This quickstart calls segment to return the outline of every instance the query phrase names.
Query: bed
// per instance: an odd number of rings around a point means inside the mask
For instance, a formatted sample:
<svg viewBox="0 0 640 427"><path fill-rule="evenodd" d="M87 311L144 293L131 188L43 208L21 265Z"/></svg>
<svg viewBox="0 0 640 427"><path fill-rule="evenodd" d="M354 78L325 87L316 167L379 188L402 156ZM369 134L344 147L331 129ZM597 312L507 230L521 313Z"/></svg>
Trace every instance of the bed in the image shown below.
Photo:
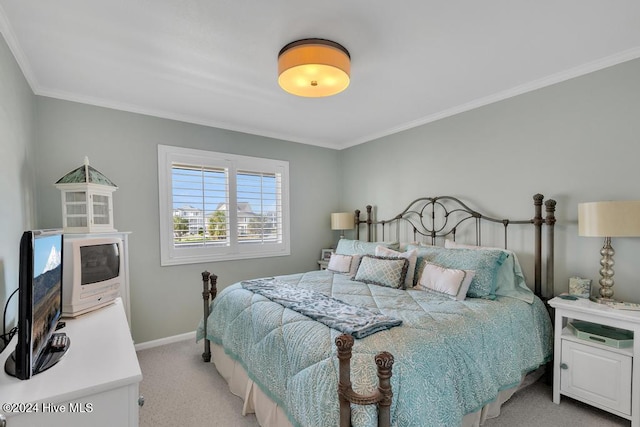
<svg viewBox="0 0 640 427"><path fill-rule="evenodd" d="M403 426L477 426L499 414L500 405L525 384L535 380L552 355L552 329L544 294L553 295L553 230L555 222L555 201L534 195L534 218L523 220L498 219L483 214L454 197L426 197L415 200L390 220L375 220L370 205L365 220L355 211L356 239L340 239L328 269L261 279L277 291L305 292L320 301L335 300L349 307L375 312L398 323L361 337L351 328L346 336L339 327L286 307L273 296L256 291L256 281L248 280L225 287L209 306L208 297L215 296L215 276L203 273L203 294L205 315L198 328L197 339L205 338L204 360L212 359L221 375L228 381L231 392L244 399L244 413L254 412L261 426L371 426L382 425ZM530 229L533 236L533 259L533 292L528 288L517 254L507 249L510 229L515 226ZM504 237L504 250L482 246L483 233L494 234L491 224L497 224ZM379 406L366 404L362 397L386 390L393 395ZM346 346L351 354L347 359L337 348ZM366 241L359 241L361 226L366 230ZM459 244L461 235L473 244Z"/></svg>

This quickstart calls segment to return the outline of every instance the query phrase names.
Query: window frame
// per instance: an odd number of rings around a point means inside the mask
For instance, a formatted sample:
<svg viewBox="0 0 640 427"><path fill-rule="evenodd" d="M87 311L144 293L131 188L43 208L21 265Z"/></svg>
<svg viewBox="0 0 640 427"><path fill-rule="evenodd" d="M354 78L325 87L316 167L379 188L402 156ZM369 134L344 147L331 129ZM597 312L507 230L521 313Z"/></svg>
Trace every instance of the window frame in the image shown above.
<svg viewBox="0 0 640 427"><path fill-rule="evenodd" d="M290 213L289 190L289 162L287 161L246 156L180 147L169 146L158 144L158 174L161 266L177 265L210 262L282 256L290 256ZM200 167L224 168L228 170L228 201L227 210L230 232L230 243L226 245L217 245L182 248L174 246L173 193L173 176L172 172L174 165L188 165ZM238 170L277 174L280 178L280 193L282 224L281 229L283 235L280 243L239 243L237 239L237 211L236 178Z"/></svg>

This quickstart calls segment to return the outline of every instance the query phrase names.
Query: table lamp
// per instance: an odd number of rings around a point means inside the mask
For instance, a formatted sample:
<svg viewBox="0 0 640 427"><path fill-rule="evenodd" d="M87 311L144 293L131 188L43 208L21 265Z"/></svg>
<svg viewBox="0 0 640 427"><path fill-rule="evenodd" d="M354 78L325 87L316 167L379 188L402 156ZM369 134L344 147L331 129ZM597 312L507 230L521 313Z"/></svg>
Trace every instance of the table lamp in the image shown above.
<svg viewBox="0 0 640 427"><path fill-rule="evenodd" d="M635 237L640 236L640 201L603 201L597 202L579 203L578 208L578 224L580 236L595 237L604 237L604 245L600 252L602 256L600 263L601 267L599 271L601 276L599 282L600 288L598 297L591 296L592 300L601 303L606 303L615 301L613 297L614 273L613 267L614 263L613 256L615 252L611 245L611 237Z"/></svg>
<svg viewBox="0 0 640 427"><path fill-rule="evenodd" d="M353 229L355 224L355 220L354 213L346 212L342 212L338 213L331 213L331 230L340 230L341 232L340 239L344 238L344 230L348 230Z"/></svg>

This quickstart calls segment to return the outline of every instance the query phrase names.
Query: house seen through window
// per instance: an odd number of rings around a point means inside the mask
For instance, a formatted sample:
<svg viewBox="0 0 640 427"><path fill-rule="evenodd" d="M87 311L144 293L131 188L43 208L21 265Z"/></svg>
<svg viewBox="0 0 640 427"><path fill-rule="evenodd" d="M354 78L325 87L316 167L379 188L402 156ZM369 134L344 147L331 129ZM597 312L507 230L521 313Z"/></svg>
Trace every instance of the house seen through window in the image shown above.
<svg viewBox="0 0 640 427"><path fill-rule="evenodd" d="M289 255L288 228L288 162L163 146L159 146L159 172L161 203L161 228L164 235L162 265L229 259L285 255ZM170 208L170 223L166 225L168 212Z"/></svg>

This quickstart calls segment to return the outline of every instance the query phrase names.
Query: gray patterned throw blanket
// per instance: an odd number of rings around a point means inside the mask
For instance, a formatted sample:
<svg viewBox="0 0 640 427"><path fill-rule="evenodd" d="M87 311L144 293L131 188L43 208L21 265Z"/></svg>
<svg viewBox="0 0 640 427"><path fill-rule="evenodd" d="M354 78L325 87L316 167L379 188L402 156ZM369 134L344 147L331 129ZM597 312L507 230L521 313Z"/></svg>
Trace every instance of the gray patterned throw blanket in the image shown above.
<svg viewBox="0 0 640 427"><path fill-rule="evenodd" d="M329 327L351 335L358 340L367 336L402 324L402 320L387 316L368 308L351 305L322 293L287 284L274 278L264 278L240 282L243 288L263 296L274 302L324 324Z"/></svg>

